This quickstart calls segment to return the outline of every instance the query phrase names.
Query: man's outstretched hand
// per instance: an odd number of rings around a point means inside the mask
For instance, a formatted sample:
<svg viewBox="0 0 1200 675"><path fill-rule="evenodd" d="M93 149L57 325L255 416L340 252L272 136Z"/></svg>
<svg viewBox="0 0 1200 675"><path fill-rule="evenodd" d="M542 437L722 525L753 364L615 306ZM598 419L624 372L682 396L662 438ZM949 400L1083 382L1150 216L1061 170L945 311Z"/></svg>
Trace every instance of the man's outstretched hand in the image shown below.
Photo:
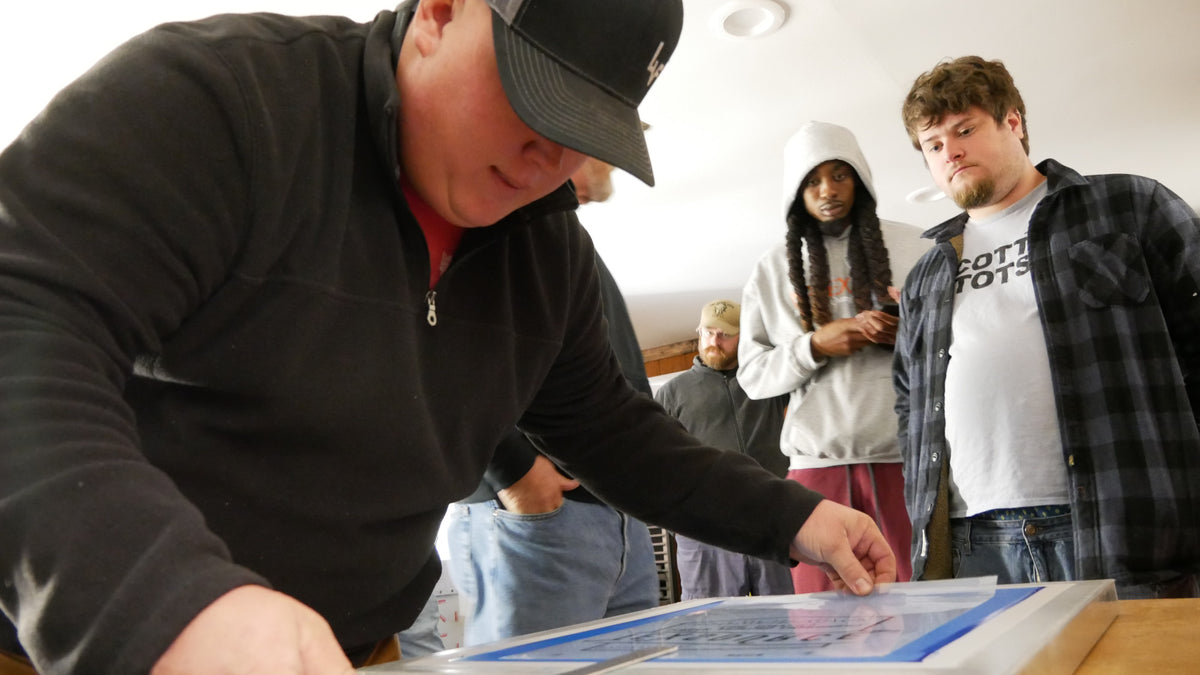
<svg viewBox="0 0 1200 675"><path fill-rule="evenodd" d="M823 569L837 589L848 589L859 596L869 593L877 583L895 582L897 573L897 563L893 552L873 520L864 513L828 500L822 500L793 539L790 549L791 556L800 562L815 565Z"/></svg>

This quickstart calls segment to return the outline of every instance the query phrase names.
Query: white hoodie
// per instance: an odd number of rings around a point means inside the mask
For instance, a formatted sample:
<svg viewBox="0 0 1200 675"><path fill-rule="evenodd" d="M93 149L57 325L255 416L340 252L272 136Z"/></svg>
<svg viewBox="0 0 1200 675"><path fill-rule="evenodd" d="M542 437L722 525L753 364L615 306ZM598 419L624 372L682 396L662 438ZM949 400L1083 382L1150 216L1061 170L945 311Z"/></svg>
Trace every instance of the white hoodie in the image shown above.
<svg viewBox="0 0 1200 675"><path fill-rule="evenodd" d="M817 361L811 351L811 334L803 330L788 274L786 244L782 241L761 257L742 293L738 381L749 396L758 399L791 393L781 437L781 450L790 457L790 469L820 468L855 463L901 461L896 441L897 428L891 374L892 351L872 344L850 357L833 357ZM784 212L791 208L801 181L818 165L828 160L841 160L852 166L869 192L875 196L870 169L852 133L841 126L812 121L803 126L785 145ZM929 247L915 227L881 220L881 230L889 253L894 285L898 287L921 254ZM840 237L825 236L831 278L837 292L829 304L834 318L848 318L858 313L848 289L849 267L846 256L849 227ZM847 287L839 287L839 278L847 281Z"/></svg>

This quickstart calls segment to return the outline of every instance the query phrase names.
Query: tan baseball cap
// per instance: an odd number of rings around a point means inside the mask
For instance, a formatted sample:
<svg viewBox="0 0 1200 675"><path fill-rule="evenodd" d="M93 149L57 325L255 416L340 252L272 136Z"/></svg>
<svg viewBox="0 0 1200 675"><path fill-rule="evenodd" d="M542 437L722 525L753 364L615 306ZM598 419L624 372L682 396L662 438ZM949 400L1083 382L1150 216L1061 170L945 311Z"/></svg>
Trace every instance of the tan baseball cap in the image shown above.
<svg viewBox="0 0 1200 675"><path fill-rule="evenodd" d="M735 335L739 334L740 310L740 304L729 300L714 300L703 307L700 318L699 329L710 328L718 329L728 335Z"/></svg>

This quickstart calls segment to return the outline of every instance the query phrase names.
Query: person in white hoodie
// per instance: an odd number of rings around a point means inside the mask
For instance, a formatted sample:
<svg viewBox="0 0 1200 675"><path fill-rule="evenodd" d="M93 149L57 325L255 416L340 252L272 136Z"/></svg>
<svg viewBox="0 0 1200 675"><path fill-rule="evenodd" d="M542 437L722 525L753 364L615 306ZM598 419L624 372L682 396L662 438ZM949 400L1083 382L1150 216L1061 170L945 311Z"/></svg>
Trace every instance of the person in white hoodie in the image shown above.
<svg viewBox="0 0 1200 675"><path fill-rule="evenodd" d="M846 127L811 121L803 126L785 145L784 196L787 237L762 255L743 291L738 380L748 396L757 399L790 394L781 437L781 451L789 457L789 477L833 500L872 515L897 556L899 581L909 580L911 528L904 500L904 485L891 378L892 351L898 322L893 294L924 249L918 228L878 219L871 171L853 134ZM797 593L828 590L832 583L819 569L802 566L791 569Z"/></svg>

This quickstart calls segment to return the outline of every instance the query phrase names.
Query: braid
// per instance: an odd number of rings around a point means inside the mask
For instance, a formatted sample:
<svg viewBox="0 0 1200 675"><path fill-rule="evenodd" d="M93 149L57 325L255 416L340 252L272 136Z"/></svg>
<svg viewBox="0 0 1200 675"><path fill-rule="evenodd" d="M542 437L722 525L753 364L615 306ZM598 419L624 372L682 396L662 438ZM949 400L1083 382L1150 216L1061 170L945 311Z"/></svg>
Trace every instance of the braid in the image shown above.
<svg viewBox="0 0 1200 675"><path fill-rule="evenodd" d="M804 238L807 246L811 280L808 289L812 301L813 311L813 324L818 327L828 323L832 320L829 294L830 282L830 274L827 251L824 242L824 236L818 227L811 224L805 228Z"/></svg>
<svg viewBox="0 0 1200 675"><path fill-rule="evenodd" d="M852 277L855 288L856 304L860 310L869 309L890 302L888 288L892 283L892 273L890 267L889 254L882 236L879 219L876 212L876 203L863 185L860 197L856 195L856 231L862 258L862 280L864 304L859 299L860 274L855 270ZM852 261L852 271L860 264L856 261ZM870 302L873 293L874 303Z"/></svg>
<svg viewBox="0 0 1200 675"><path fill-rule="evenodd" d="M860 231L859 223L852 221L851 232L847 242L847 258L850 270L850 281L852 297L857 311L862 311L871 308L871 289L868 279L869 270Z"/></svg>
<svg viewBox="0 0 1200 675"><path fill-rule="evenodd" d="M804 267L802 238L803 220L792 210L788 215L787 220L788 228L785 241L788 264L788 274L804 331L813 331L812 318L812 310L807 288L807 280Z"/></svg>
<svg viewBox="0 0 1200 675"><path fill-rule="evenodd" d="M830 283L828 262L822 234L816 221L806 212L802 197L799 193L787 217L788 229L785 242L788 260L789 276L799 311L802 327L809 332L831 320L830 304L828 293ZM805 251L809 269L806 275L805 262Z"/></svg>

